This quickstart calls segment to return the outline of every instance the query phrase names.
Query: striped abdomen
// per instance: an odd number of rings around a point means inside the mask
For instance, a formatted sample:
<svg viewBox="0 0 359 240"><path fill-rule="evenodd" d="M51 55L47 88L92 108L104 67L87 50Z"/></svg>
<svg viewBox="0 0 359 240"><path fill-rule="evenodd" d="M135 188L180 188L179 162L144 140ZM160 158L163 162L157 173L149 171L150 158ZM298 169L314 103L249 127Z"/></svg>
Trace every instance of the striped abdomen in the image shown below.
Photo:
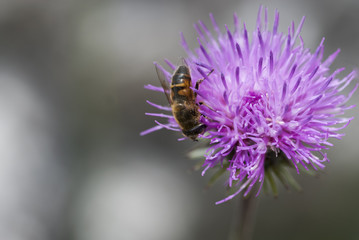
<svg viewBox="0 0 359 240"><path fill-rule="evenodd" d="M200 122L200 117L201 115L198 110L198 107L195 100L195 95L191 87L192 86L191 81L190 71L188 67L184 65L182 65L177 68L172 78L171 89L172 111L175 118L177 122L181 128L184 135L194 140L196 139L197 135L203 132L206 126Z"/></svg>

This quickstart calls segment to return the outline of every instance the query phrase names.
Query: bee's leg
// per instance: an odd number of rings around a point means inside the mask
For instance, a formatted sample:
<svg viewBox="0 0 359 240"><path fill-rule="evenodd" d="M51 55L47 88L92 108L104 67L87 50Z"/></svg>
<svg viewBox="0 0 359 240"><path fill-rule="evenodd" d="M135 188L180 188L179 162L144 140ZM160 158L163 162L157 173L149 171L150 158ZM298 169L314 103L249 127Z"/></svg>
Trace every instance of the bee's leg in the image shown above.
<svg viewBox="0 0 359 240"><path fill-rule="evenodd" d="M198 90L200 84L215 70L213 68L207 75L207 76L201 79L197 80L195 87L196 90Z"/></svg>
<svg viewBox="0 0 359 240"><path fill-rule="evenodd" d="M196 82L195 89L198 90L199 89L199 85L203 82L204 78L203 78L201 79L200 79Z"/></svg>
<svg viewBox="0 0 359 240"><path fill-rule="evenodd" d="M207 75L207 76L201 79L197 80L195 87L196 90L200 89L199 88L199 86L205 79L206 78L215 70L213 68ZM197 94L195 91L195 96L196 98Z"/></svg>
<svg viewBox="0 0 359 240"><path fill-rule="evenodd" d="M205 106L214 112L216 112L216 110L215 110L203 102L198 102L199 105L204 105Z"/></svg>

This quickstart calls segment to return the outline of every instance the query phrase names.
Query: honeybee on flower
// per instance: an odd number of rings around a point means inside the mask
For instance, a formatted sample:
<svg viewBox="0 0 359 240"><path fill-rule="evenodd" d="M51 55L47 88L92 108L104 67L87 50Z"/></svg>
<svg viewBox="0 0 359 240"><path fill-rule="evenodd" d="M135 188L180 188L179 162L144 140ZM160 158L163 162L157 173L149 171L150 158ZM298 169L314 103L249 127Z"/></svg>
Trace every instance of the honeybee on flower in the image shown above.
<svg viewBox="0 0 359 240"><path fill-rule="evenodd" d="M205 156L203 175L208 169L216 167L224 168L229 173L227 183L230 188L237 187L236 191L217 203L225 202L242 192L246 195L251 191L254 185L258 184L258 195L266 179L272 184L271 172L285 182L289 177L285 169L290 165L299 172L300 168L317 170L324 168L328 160L326 152L332 145L329 141L332 137L339 139L344 135L337 132L346 127L353 118L342 117L343 112L355 106L346 104L357 88L357 83L347 96L341 92L356 78L357 72L353 71L341 79L337 75L346 69L342 68L333 71L329 68L340 51L339 49L323 60L324 44L324 37L314 52L304 46L304 41L300 35L305 20L304 16L296 29L292 22L286 34L278 31L279 14L276 10L273 25L269 28L267 9L263 10L260 6L256 27L250 34L244 22L242 26L234 13L234 31L230 31L226 25L223 34L210 13L210 18L216 34L212 34L201 20L195 26L198 33L198 47L192 51L181 34L182 45L187 54L186 61L191 72L192 88L197 96L197 102L202 102L198 109L202 116L199 120L207 129L197 137L210 140ZM169 114L149 113L148 115L167 118L166 124L155 121L158 125L141 133L143 135L164 128L177 131L182 130L171 113L171 108L158 105L148 101L153 106L161 110L168 110ZM156 63L157 68L168 80L172 74ZM159 87L147 85L147 90L164 91ZM206 78L197 89L194 85L196 80ZM166 59L167 65L174 71L177 67ZM213 70L212 75L208 75Z"/></svg>

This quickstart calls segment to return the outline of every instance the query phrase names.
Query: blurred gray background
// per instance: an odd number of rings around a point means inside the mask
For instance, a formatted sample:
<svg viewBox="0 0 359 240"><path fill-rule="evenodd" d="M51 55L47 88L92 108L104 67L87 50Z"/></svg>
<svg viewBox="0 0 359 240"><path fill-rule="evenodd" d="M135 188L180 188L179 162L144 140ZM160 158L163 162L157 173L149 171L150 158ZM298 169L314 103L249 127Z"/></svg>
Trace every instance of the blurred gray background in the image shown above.
<svg viewBox="0 0 359 240"><path fill-rule="evenodd" d="M213 1L187 0L179 1L147 0L116 1L72 0L53 1L39 0L0 0L0 239L5 240L116 240L170 240L227 239L236 200L215 207L214 203L225 196L224 178L208 190L204 188L209 178L190 171L195 163L184 156L196 144L190 141L178 142L179 134L164 130L142 137L138 136L140 132L154 125L154 118L145 116L144 112L158 111L145 103L146 99L163 104L167 102L162 94L145 90L142 86L149 83L157 85L158 81L152 62L167 58L175 62L184 52L180 46L179 32L183 31L191 47L196 47L196 34L192 24L201 19L210 27L208 13L212 12L222 30L227 23L232 30L232 16L234 12L253 30L259 4L269 7L269 18L272 25L274 8L280 11L280 30L285 32L292 19L298 24L303 14L307 17L302 33L306 46L314 50L325 35L325 57L338 48L342 50L332 68L347 67L346 74L359 65L359 0L334 1L286 0L267 1L233 0ZM328 153L331 160L324 173L318 178L302 175L296 177L305 190L299 193L281 188L278 199L261 194L254 235L254 239L359 239L359 184L358 108L347 111L347 116L356 116L355 120L343 131L346 135L341 141L331 140L335 145ZM359 103L358 91L348 104ZM356 84L352 82L346 93Z"/></svg>

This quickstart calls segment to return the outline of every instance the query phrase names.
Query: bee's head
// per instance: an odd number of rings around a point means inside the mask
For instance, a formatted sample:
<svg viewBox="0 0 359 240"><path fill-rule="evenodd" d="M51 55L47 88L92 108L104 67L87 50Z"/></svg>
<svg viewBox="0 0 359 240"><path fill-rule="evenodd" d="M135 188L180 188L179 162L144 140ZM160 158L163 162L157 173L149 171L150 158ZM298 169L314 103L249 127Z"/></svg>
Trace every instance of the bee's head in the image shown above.
<svg viewBox="0 0 359 240"><path fill-rule="evenodd" d="M205 130L207 126L204 124L199 124L199 125L195 127L188 131L183 131L183 134L187 137L193 140L194 141L198 141L197 139L198 135L203 133Z"/></svg>

